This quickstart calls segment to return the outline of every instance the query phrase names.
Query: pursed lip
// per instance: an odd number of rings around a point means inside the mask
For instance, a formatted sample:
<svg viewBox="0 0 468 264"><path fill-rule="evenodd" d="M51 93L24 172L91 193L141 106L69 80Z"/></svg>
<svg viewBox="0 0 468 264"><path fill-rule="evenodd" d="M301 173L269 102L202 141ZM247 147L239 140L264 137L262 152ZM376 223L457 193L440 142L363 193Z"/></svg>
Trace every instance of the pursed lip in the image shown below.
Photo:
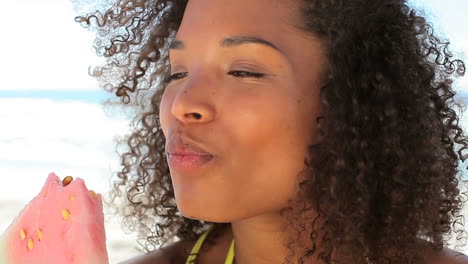
<svg viewBox="0 0 468 264"><path fill-rule="evenodd" d="M213 154L209 152L199 145L192 140L188 139L176 134L177 135L175 135L169 139L166 145L166 151L168 155L189 155L210 156L214 156Z"/></svg>

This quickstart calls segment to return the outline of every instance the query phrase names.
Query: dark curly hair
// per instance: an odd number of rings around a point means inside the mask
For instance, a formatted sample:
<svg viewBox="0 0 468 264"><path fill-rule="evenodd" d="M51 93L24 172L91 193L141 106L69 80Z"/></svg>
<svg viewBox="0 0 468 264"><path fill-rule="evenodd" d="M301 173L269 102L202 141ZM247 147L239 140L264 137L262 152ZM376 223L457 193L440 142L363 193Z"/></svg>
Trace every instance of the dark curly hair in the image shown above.
<svg viewBox="0 0 468 264"><path fill-rule="evenodd" d="M462 59L454 59L448 48L449 42L434 34L433 25L402 0L329 0L313 1L299 0L303 24L299 29L321 38L327 45L327 56L330 66L327 80L320 90L320 99L325 107L323 115L317 118L320 140L315 144L308 146L310 157L303 161L309 176L300 183L300 191L295 202L303 207L285 207L282 213L288 212L289 223L298 236L308 230L311 245L301 254L300 263L313 254L326 263L331 263L332 253L335 249L347 254L354 263L421 263L424 244L419 241L430 242L432 249L441 250L455 232L457 240L466 240L463 217L460 213L467 194L461 191L465 183L457 166L467 158L461 154L467 147L467 140L453 106L464 110L463 102L454 101L453 78L465 75L465 65ZM216 223L185 218L178 212L165 151L165 140L159 121L160 101L170 73L167 47L178 31L188 0L118 0L107 9L74 18L82 25L95 30L97 36L94 44L97 54L106 58L104 63L91 69L90 74L96 77L103 88L120 98L115 104L130 106L134 111L133 132L117 142L128 147L121 155L122 168L105 203L123 216L123 226L134 232L137 227L139 244L148 252L176 240L195 240L207 229L213 227L213 239L231 223ZM317 217L309 219L307 212L312 210L319 213ZM456 151L455 142L460 148Z"/></svg>

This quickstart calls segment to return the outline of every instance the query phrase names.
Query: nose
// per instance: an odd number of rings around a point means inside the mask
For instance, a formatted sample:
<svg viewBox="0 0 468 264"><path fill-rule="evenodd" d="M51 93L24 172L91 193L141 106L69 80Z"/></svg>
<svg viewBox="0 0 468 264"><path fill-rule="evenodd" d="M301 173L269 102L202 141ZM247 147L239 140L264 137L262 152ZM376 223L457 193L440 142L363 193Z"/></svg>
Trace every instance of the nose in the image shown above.
<svg viewBox="0 0 468 264"><path fill-rule="evenodd" d="M215 90L214 81L209 78L201 76L189 79L187 75L187 80L178 87L174 89L175 93L174 99L172 103L171 113L180 121L186 124L194 122L200 123L201 122L207 122L213 119L215 114L215 106L214 102L216 101L214 97L216 93Z"/></svg>

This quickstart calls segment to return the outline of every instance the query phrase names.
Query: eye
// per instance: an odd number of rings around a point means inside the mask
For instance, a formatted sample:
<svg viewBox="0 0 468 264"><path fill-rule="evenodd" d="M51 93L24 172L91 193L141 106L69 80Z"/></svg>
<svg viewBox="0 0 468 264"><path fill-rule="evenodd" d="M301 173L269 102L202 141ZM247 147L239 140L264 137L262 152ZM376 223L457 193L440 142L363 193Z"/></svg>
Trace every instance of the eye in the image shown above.
<svg viewBox="0 0 468 264"><path fill-rule="evenodd" d="M249 78L247 77L256 78L261 78L265 76L265 74L257 73L253 73L245 71L230 71L229 74L233 74L232 75L237 77L238 75L241 78Z"/></svg>
<svg viewBox="0 0 468 264"><path fill-rule="evenodd" d="M243 78L258 78L256 79L263 78L265 75L266 74L248 72L246 71L229 71L228 74L230 74L236 77ZM187 74L185 73L175 73L166 78L164 82L167 84L174 80L176 80L184 77L179 75L183 74Z"/></svg>
<svg viewBox="0 0 468 264"><path fill-rule="evenodd" d="M174 80L182 78L182 77L179 76L179 74L184 74L182 73L176 73L171 75L163 81L167 84Z"/></svg>

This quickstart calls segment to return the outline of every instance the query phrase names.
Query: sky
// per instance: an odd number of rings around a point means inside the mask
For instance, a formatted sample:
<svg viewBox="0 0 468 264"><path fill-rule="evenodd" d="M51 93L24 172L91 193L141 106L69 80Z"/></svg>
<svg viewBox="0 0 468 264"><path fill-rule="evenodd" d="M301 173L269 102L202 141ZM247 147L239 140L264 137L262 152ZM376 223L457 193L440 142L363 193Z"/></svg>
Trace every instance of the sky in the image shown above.
<svg viewBox="0 0 468 264"><path fill-rule="evenodd" d="M116 109L111 110L102 108L100 102L113 96L99 87L96 80L88 75L88 67L101 61L92 50L93 34L74 21L75 16L92 10L107 3L88 0L23 0L2 2L2 10L8 10L12 12L2 12L0 23L2 27L2 40L0 44L0 122L2 126L0 133L0 173L2 180L0 187L0 210L3 202L13 200L25 203L38 193L48 174L54 172L61 177L68 175L84 178L89 188L99 192L106 192L108 180L119 167L119 160L112 140L129 132L129 121ZM439 31L443 31L453 44L451 49L464 53L468 58L468 32L464 29L468 7L468 0L413 0L412 5L418 7L424 7L427 15ZM455 82L458 92L468 94L468 75ZM0 231L11 218L0 217Z"/></svg>

